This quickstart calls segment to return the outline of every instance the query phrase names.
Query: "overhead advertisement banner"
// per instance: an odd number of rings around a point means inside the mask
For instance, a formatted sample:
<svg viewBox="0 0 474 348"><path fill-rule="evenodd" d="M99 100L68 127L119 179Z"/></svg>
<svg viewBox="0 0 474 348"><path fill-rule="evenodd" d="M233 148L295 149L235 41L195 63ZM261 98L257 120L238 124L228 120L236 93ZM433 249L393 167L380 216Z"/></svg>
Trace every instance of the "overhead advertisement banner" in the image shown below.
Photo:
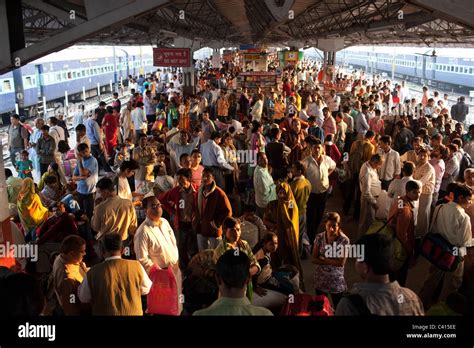
<svg viewBox="0 0 474 348"><path fill-rule="evenodd" d="M191 67L191 55L190 48L153 48L153 65L157 67Z"/></svg>

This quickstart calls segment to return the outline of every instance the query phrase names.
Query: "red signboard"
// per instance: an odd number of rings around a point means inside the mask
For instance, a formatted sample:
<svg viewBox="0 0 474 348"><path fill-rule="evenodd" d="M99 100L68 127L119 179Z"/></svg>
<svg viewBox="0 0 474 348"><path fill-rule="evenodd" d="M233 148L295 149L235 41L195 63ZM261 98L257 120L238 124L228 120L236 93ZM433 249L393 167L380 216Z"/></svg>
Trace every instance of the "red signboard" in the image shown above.
<svg viewBox="0 0 474 348"><path fill-rule="evenodd" d="M153 48L153 65L157 67L191 67L191 52L189 48Z"/></svg>

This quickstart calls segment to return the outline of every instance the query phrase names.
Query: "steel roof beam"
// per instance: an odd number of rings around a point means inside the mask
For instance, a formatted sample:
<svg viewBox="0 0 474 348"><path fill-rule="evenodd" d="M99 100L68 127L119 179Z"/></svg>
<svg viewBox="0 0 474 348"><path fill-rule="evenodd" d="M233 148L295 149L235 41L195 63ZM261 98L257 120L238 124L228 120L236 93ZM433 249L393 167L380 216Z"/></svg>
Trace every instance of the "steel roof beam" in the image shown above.
<svg viewBox="0 0 474 348"><path fill-rule="evenodd" d="M425 11L430 13L434 16L450 22L458 23L474 31L474 10L472 4L472 0L458 0L454 1L438 0L407 0L405 1Z"/></svg>
<svg viewBox="0 0 474 348"><path fill-rule="evenodd" d="M35 44L13 52L11 56L13 61L18 57L21 62L21 66L50 53L66 48L78 42L107 28L122 25L127 22L130 18L138 16L155 9L170 2L166 0L141 0L139 1L134 1L120 8L110 9L104 13L92 19ZM4 72L13 67L11 63L9 66L0 66L0 73Z"/></svg>
<svg viewBox="0 0 474 348"><path fill-rule="evenodd" d="M85 20L79 16L75 14L75 18L73 21L70 17L70 12L59 8L43 1L33 0L21 0L26 4L32 7L42 11L52 16L70 23L79 24L83 23Z"/></svg>

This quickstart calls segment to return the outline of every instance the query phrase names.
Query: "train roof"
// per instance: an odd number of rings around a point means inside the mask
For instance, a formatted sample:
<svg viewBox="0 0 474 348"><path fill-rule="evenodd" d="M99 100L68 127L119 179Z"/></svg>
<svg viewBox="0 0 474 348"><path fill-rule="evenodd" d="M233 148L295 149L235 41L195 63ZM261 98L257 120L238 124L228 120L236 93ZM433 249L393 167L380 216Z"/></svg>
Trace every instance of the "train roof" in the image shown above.
<svg viewBox="0 0 474 348"><path fill-rule="evenodd" d="M84 46L77 45L48 55L34 61L32 64L39 64L47 62L52 62L70 60L111 57L113 56L113 46L90 46L92 45ZM116 57L126 56L125 50L128 53L129 57L136 55L140 55L140 47L126 46L127 47L116 46ZM142 55L152 55L152 46L142 46Z"/></svg>

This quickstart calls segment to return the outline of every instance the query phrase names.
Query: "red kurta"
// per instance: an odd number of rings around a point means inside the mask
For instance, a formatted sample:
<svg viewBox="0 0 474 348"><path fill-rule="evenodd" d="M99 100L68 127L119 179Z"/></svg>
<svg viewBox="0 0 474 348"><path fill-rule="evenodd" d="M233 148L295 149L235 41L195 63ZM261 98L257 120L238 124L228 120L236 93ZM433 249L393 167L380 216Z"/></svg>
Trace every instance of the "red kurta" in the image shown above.
<svg viewBox="0 0 474 348"><path fill-rule="evenodd" d="M105 136L106 148L107 153L109 156L113 153L113 149L117 146L118 137L118 133L119 119L118 117L111 114L106 114L103 120L103 128Z"/></svg>

